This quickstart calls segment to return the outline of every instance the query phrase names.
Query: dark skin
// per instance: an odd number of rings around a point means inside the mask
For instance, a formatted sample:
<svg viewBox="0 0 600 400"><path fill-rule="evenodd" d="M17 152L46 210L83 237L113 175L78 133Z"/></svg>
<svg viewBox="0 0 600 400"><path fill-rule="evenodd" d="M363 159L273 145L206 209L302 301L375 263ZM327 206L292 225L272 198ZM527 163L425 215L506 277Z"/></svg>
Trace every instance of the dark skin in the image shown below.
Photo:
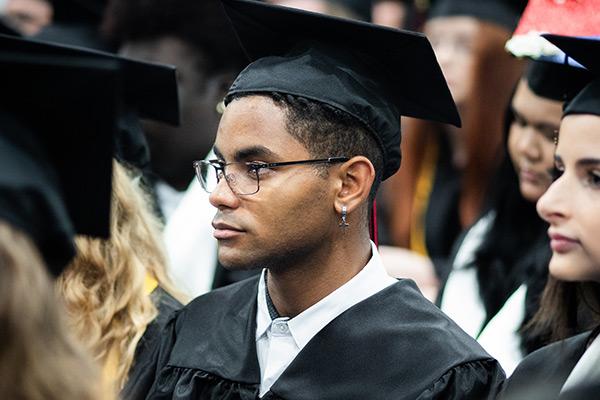
<svg viewBox="0 0 600 400"><path fill-rule="evenodd" d="M237 269L264 266L268 268L268 289L275 306L281 315L294 317L319 301L350 280L365 266L371 256L367 218L368 196L375 177L373 165L366 157L357 156L344 163L329 166L325 176L309 165L280 168L267 171L262 175L259 192L250 196L236 195L223 179L210 196L210 203L218 209L213 223L216 227L215 235L219 238L219 259L226 268ZM239 99L228 105L220 123L215 144L216 153L224 162L243 161L257 161L272 162L314 159L310 152L285 129L285 111L264 96L252 96ZM342 205L347 207L349 227L343 229L339 227Z"/></svg>
<svg viewBox="0 0 600 400"><path fill-rule="evenodd" d="M176 127L153 121L144 121L144 129L150 148L152 169L163 180L176 190L183 191L188 187L193 177L192 161L205 158L212 147L220 116L216 109L217 104L221 101L234 78L234 71L222 71L209 74L205 73L205 56L197 49L180 39L173 36L163 36L157 38L126 42L119 52L123 55L143 60L174 65L177 67L178 86L180 106L180 125Z"/></svg>

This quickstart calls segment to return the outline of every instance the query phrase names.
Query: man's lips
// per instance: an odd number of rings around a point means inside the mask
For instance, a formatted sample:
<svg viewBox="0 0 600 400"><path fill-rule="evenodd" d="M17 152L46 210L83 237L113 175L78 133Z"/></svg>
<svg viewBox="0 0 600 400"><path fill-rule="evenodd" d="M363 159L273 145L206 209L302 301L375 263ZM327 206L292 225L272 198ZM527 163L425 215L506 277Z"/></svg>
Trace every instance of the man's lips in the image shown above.
<svg viewBox="0 0 600 400"><path fill-rule="evenodd" d="M551 231L548 232L550 239L550 244L553 251L559 253L566 253L574 249L581 243L577 240Z"/></svg>
<svg viewBox="0 0 600 400"><path fill-rule="evenodd" d="M215 230L213 236L218 240L231 239L244 233L243 229L221 222L217 221L213 221L212 225Z"/></svg>

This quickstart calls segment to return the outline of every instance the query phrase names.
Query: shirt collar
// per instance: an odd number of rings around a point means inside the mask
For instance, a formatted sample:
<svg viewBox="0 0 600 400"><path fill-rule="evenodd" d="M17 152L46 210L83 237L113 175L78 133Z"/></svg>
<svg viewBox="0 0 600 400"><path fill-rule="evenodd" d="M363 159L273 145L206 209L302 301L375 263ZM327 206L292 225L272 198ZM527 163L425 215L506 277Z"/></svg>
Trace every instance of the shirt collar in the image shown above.
<svg viewBox="0 0 600 400"><path fill-rule="evenodd" d="M287 321L290 331L297 345L301 349L326 325L349 308L397 282L397 280L389 276L385 270L376 246L371 241L372 256L364 268L350 280L324 298L295 317ZM266 294L264 280L264 274L267 270L263 270L258 289L257 327L256 336L257 340L266 333L272 323L266 303Z"/></svg>

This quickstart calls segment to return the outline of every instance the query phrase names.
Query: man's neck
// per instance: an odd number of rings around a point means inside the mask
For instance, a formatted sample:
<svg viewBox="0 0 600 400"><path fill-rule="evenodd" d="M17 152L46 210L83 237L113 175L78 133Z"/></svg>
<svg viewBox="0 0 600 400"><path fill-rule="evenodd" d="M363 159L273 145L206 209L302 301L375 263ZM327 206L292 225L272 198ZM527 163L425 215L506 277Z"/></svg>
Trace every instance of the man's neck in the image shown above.
<svg viewBox="0 0 600 400"><path fill-rule="evenodd" d="M330 246L326 246L300 265L288 266L284 268L272 268L268 270L268 292L279 315L292 318L318 302L354 277L367 263L371 256L371 246L368 240L363 239L353 241L349 240Z"/></svg>

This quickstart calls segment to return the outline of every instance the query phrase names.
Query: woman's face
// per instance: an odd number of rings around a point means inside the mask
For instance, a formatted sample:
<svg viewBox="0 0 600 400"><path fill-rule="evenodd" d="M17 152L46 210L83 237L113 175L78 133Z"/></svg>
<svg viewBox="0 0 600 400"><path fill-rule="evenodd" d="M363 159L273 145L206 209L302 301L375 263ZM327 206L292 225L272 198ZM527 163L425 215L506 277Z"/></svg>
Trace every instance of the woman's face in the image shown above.
<svg viewBox="0 0 600 400"><path fill-rule="evenodd" d="M562 102L543 98L532 92L525 80L520 80L511 104L515 118L510 128L508 142L508 148L511 159L519 178L520 190L524 198L531 202L536 202L548 188L552 181L551 171L554 165L554 153L555 149L554 140L559 128L562 112Z"/></svg>
<svg viewBox="0 0 600 400"><path fill-rule="evenodd" d="M550 224L549 233L553 254L549 266L551 274L558 279L568 281L600 281L600 117L593 115L569 115L563 119L554 163L561 174L537 203L538 214Z"/></svg>
<svg viewBox="0 0 600 400"><path fill-rule="evenodd" d="M431 43L454 100L459 106L463 104L469 95L473 79L473 72L475 60L475 44L480 26L479 22L475 18L462 16L442 17L431 19L425 24L424 31Z"/></svg>

